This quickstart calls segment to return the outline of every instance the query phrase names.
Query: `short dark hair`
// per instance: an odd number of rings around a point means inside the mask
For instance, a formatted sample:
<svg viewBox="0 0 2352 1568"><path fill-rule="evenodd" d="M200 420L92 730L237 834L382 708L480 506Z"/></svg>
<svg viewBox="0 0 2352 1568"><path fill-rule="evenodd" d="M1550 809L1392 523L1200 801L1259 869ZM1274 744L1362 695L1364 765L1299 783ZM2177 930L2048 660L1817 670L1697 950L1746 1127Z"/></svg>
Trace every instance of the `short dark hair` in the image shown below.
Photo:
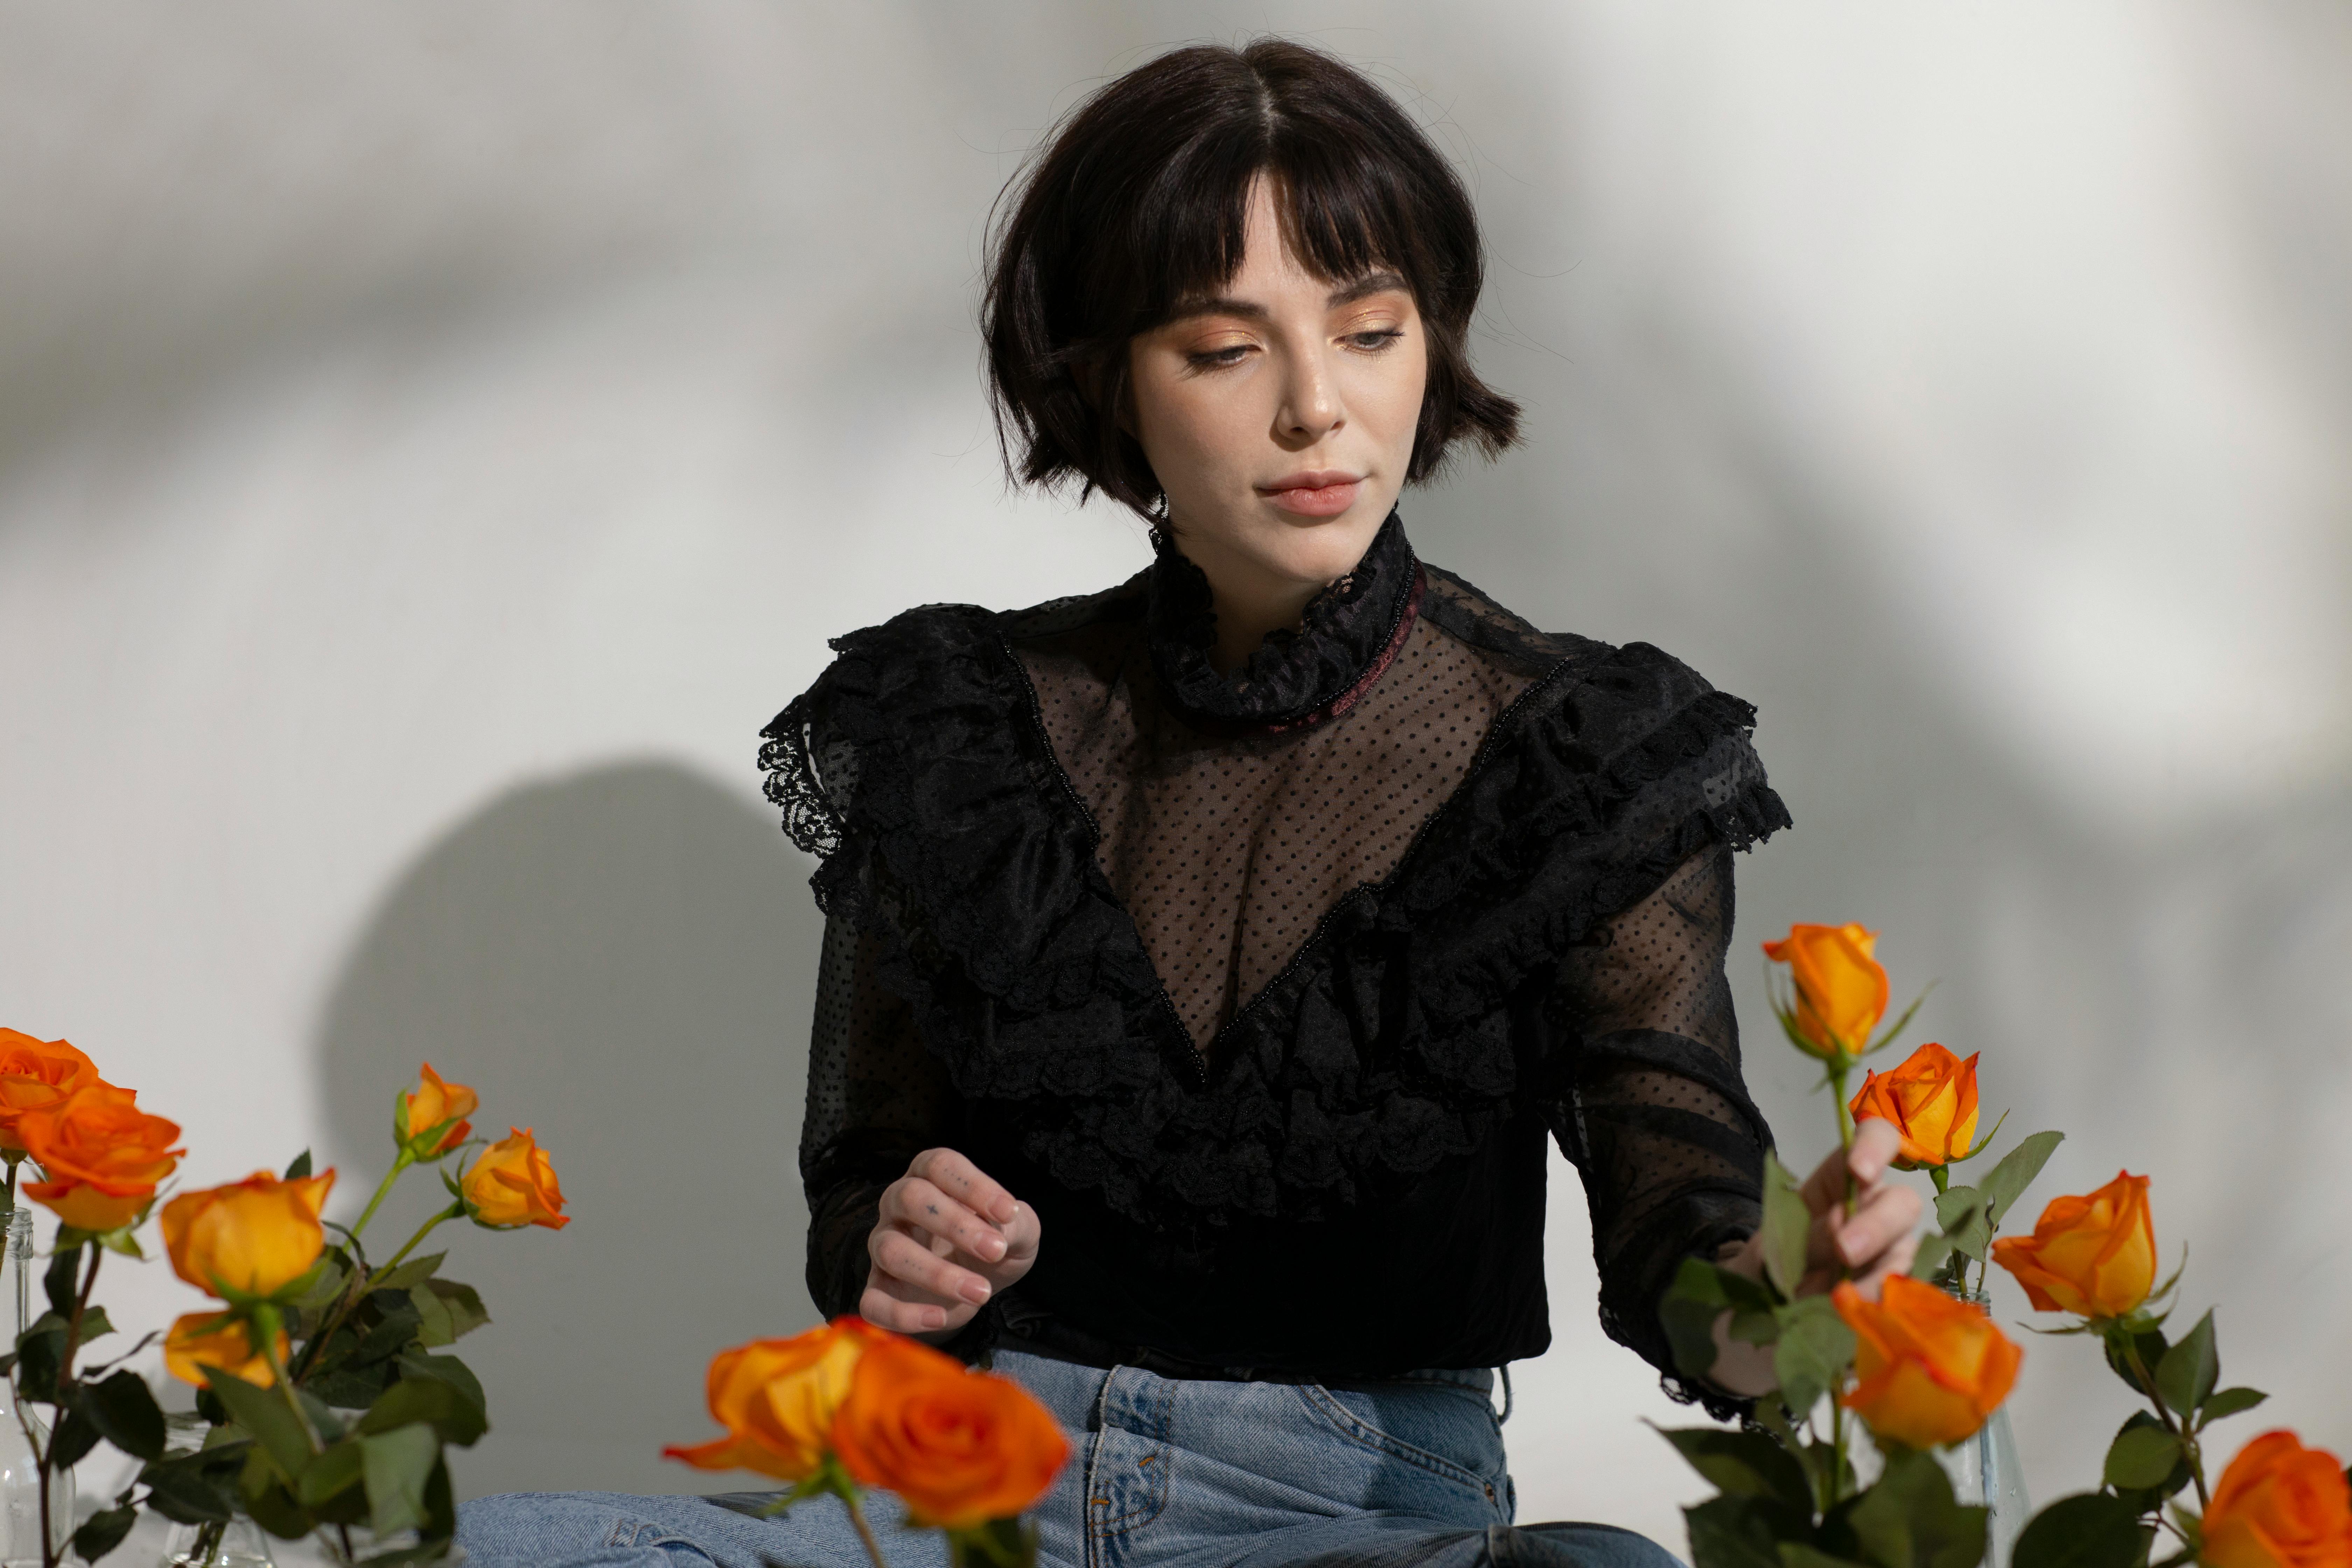
<svg viewBox="0 0 2352 1568"><path fill-rule="evenodd" d="M1518 405L1482 384L1470 366L1465 341L1485 268L1471 198L1450 164L1388 94L1336 57L1294 41L1264 37L1240 49L1202 45L1164 54L1098 89L1066 116L1041 154L1006 188L992 227L982 323L990 391L1006 468L1017 482L1048 487L1076 479L1082 499L1097 489L1149 517L1162 490L1138 441L1119 426L1130 340L1228 282L1243 263L1249 189L1261 174L1272 181L1293 249L1314 272L1349 282L1381 266L1395 269L1407 282L1427 329L1428 378L1406 480L1420 481L1440 469L1455 440L1467 437L1492 457L1517 440Z"/></svg>

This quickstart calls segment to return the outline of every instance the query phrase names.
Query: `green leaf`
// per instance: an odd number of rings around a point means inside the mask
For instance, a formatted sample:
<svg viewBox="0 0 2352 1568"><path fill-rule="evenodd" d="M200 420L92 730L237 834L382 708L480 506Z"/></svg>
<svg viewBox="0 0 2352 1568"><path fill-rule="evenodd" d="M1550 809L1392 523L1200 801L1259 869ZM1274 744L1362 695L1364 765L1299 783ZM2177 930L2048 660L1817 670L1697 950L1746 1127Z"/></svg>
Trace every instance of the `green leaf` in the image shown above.
<svg viewBox="0 0 2352 1568"><path fill-rule="evenodd" d="M364 1456L364 1478L373 1529L380 1538L405 1529L421 1529L427 1522L426 1483L440 1458L440 1443L430 1426L416 1424L362 1436L358 1440Z"/></svg>
<svg viewBox="0 0 2352 1568"><path fill-rule="evenodd" d="M136 1522L139 1511L135 1507L120 1506L93 1514L76 1530L71 1540L71 1549L87 1563L95 1563L119 1547Z"/></svg>
<svg viewBox="0 0 2352 1568"><path fill-rule="evenodd" d="M1852 1560L1836 1556L1804 1542L1784 1541L1779 1543L1779 1552L1782 1568L1859 1568Z"/></svg>
<svg viewBox="0 0 2352 1568"><path fill-rule="evenodd" d="M2154 1422L2146 1425L2127 1424L2118 1433L2105 1457L2103 1477L2107 1485L2122 1489L2146 1489L2158 1487L2182 1459L2182 1450L2175 1434Z"/></svg>
<svg viewBox="0 0 2352 1568"><path fill-rule="evenodd" d="M1806 1270L1806 1258L1811 1217L1794 1177L1779 1162L1773 1152L1766 1151L1763 1192L1762 1249L1767 1275L1784 1300L1793 1300Z"/></svg>
<svg viewBox="0 0 2352 1568"><path fill-rule="evenodd" d="M321 1311L340 1299L350 1282L350 1271L334 1254L328 1254L322 1259L323 1265L307 1288L291 1303L300 1310L307 1312Z"/></svg>
<svg viewBox="0 0 2352 1568"><path fill-rule="evenodd" d="M2011 1568L2137 1568L2145 1554L2147 1538L2137 1511L2126 1501L2104 1493L2088 1493L2061 1499L2036 1513L2027 1523L2011 1551Z"/></svg>
<svg viewBox="0 0 2352 1568"><path fill-rule="evenodd" d="M1884 1568L1976 1568L1984 1556L1989 1509L1958 1503L1942 1466L1930 1455L1915 1451L1890 1455L1880 1479L1856 1501L1845 1519L1866 1561Z"/></svg>
<svg viewBox="0 0 2352 1568"><path fill-rule="evenodd" d="M2171 1347L2160 1329L2151 1328L2134 1332L2119 1327L2111 1327L2103 1337L2105 1358L2112 1371L2138 1395L2145 1398L2148 1392L2142 1384L2124 1352L2125 1345L2132 1346L2151 1374L2161 1363Z"/></svg>
<svg viewBox="0 0 2352 1568"><path fill-rule="evenodd" d="M2152 1483L2139 1487L2112 1486L2114 1494L2130 1505L2137 1515L2145 1517L2160 1510L2166 1500L2189 1484L2193 1473L2186 1455L2176 1441L2174 1464ZM2147 1431L2170 1436L2149 1410L2134 1411L2116 1436L2120 1444L2126 1432Z"/></svg>
<svg viewBox="0 0 2352 1568"><path fill-rule="evenodd" d="M289 1182L308 1178L312 1174L312 1152L306 1148L288 1164L282 1180Z"/></svg>
<svg viewBox="0 0 2352 1568"><path fill-rule="evenodd" d="M1979 1184L1988 1205L1988 1226L1996 1231L2013 1205L2042 1170L2053 1152L2065 1136L2062 1131L2047 1131L2029 1135L1993 1166Z"/></svg>
<svg viewBox="0 0 2352 1568"><path fill-rule="evenodd" d="M950 1568L1034 1568L1038 1559L1038 1537L1035 1525L1015 1517L991 1521L969 1529L947 1531Z"/></svg>
<svg viewBox="0 0 2352 1568"><path fill-rule="evenodd" d="M1705 1378L1712 1369L1717 1354L1712 1331L1714 1322L1730 1304L1719 1277L1728 1272L1700 1258L1685 1258L1661 1300L1659 1313L1677 1367L1685 1377Z"/></svg>
<svg viewBox="0 0 2352 1568"><path fill-rule="evenodd" d="M200 1452L179 1459L147 1465L138 1478L148 1489L146 1506L174 1522L187 1524L226 1521L233 1516L233 1508L210 1474L219 1465L216 1455Z"/></svg>
<svg viewBox="0 0 2352 1568"><path fill-rule="evenodd" d="M313 1456L310 1442L299 1423L274 1391L263 1389L219 1368L205 1367L208 1384L237 1426L252 1436L289 1481L298 1480Z"/></svg>
<svg viewBox="0 0 2352 1568"><path fill-rule="evenodd" d="M1774 1500L1810 1518L1812 1503L1811 1489L1801 1462L1769 1436L1758 1433L1703 1427L1658 1430L1690 1465L1726 1495Z"/></svg>
<svg viewBox="0 0 2352 1568"><path fill-rule="evenodd" d="M1794 1417L1803 1419L1825 1394L1835 1388L1855 1353L1856 1341L1826 1296L1801 1300L1780 1310L1781 1332L1775 1347L1774 1369L1783 1399Z"/></svg>
<svg viewBox="0 0 2352 1568"><path fill-rule="evenodd" d="M81 1406L102 1436L116 1447L135 1458L152 1461L163 1457L166 1433L163 1415L144 1380L128 1370L118 1371L83 1391Z"/></svg>
<svg viewBox="0 0 2352 1568"><path fill-rule="evenodd" d="M415 1352L402 1357L398 1364L404 1376L431 1378L448 1384L480 1418L484 1429L488 1430L486 1397L478 1380L467 1364L454 1355L435 1355Z"/></svg>
<svg viewBox="0 0 2352 1568"><path fill-rule="evenodd" d="M2201 1415L2204 1424L2219 1420L2255 1407L2268 1399L2267 1394L2247 1387L2237 1387L2216 1391L2202 1402Z"/></svg>
<svg viewBox="0 0 2352 1568"><path fill-rule="evenodd" d="M363 1458L360 1441L346 1440L331 1446L314 1458L303 1472L295 1495L305 1507L319 1511L341 1492L362 1483Z"/></svg>
<svg viewBox="0 0 2352 1568"><path fill-rule="evenodd" d="M1763 1511L1748 1497L1719 1496L1684 1510L1694 1568L1780 1568L1777 1538Z"/></svg>
<svg viewBox="0 0 2352 1568"><path fill-rule="evenodd" d="M66 1469L78 1463L94 1449L102 1435L86 1410L86 1401L78 1389L67 1391L64 1417L58 1424L50 1446L47 1462L52 1469Z"/></svg>
<svg viewBox="0 0 2352 1568"><path fill-rule="evenodd" d="M477 1290L467 1284L435 1279L411 1289L410 1296L420 1316L419 1342L427 1346L446 1345L491 1321Z"/></svg>
<svg viewBox="0 0 2352 1568"><path fill-rule="evenodd" d="M2186 1337L2169 1350L2154 1368L2157 1390L2168 1407L2185 1420L2193 1415L2213 1389L2218 1377L2219 1364L2212 1310L2209 1310Z"/></svg>
<svg viewBox="0 0 2352 1568"><path fill-rule="evenodd" d="M65 1336L61 1329L44 1330L37 1324L18 1340L17 1389L21 1396L39 1403L54 1405L57 1401L56 1377L62 1359Z"/></svg>
<svg viewBox="0 0 2352 1568"><path fill-rule="evenodd" d="M381 1279L372 1281L371 1291L390 1290L405 1291L429 1279L446 1257L446 1251L424 1257L412 1258L393 1268Z"/></svg>
<svg viewBox="0 0 2352 1568"><path fill-rule="evenodd" d="M62 1321L70 1317L78 1293L81 1247L77 1246L58 1248L43 1278L45 1290L53 1310Z"/></svg>
<svg viewBox="0 0 2352 1568"><path fill-rule="evenodd" d="M1956 1251L1980 1262L1985 1260L1992 1229L1979 1189L1958 1186L1938 1196L1937 1205L1939 1223L1945 1226L1941 1236L1921 1239L1911 1272L1914 1278L1926 1279L1935 1277ZM1947 1199L1960 1198L1959 1204L1948 1205Z"/></svg>
<svg viewBox="0 0 2352 1568"><path fill-rule="evenodd" d="M316 1523L312 1516L299 1506L269 1455L258 1448L250 1452L239 1478L238 1489L245 1511L267 1531L282 1539L296 1540L308 1535Z"/></svg>
<svg viewBox="0 0 2352 1568"><path fill-rule="evenodd" d="M444 1440L465 1447L473 1445L488 1429L482 1408L453 1384L432 1377L412 1377L391 1385L359 1421L357 1430L362 1434L376 1434L419 1422L429 1423Z"/></svg>

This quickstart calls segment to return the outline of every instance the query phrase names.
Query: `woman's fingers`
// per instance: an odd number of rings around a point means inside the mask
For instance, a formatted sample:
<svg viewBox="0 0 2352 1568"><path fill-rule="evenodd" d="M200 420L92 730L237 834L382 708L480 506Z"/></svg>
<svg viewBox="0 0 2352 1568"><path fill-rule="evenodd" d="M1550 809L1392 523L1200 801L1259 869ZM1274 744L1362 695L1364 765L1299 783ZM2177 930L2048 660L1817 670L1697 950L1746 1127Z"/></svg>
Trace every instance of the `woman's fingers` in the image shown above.
<svg viewBox="0 0 2352 1568"><path fill-rule="evenodd" d="M981 1171L968 1158L951 1149L937 1148L924 1151L910 1163L909 1175L925 1179L976 1214L982 1215L1000 1226L1012 1221L1019 1205L1008 1192Z"/></svg>
<svg viewBox="0 0 2352 1568"><path fill-rule="evenodd" d="M1851 1151L1832 1152L1811 1175L1801 1191L1813 1215L1807 1244L1808 1276L1801 1293L1826 1290L1842 1273L1855 1276L1870 1295L1887 1273L1908 1267L1924 1204L1916 1191L1887 1180L1894 1158L1900 1148L1900 1134L1891 1123L1875 1118L1859 1124Z"/></svg>
<svg viewBox="0 0 2352 1568"><path fill-rule="evenodd" d="M868 1249L876 1268L884 1275L914 1287L941 1300L983 1304L993 1291L989 1281L980 1274L961 1267L901 1228L883 1225L872 1233Z"/></svg>
<svg viewBox="0 0 2352 1568"><path fill-rule="evenodd" d="M967 1206L922 1176L908 1175L893 1184L885 1192L880 1206L880 1217L884 1223L899 1222L916 1226L952 1245L984 1264L992 1264L1003 1258L1010 1248L1007 1238L997 1226L988 1224Z"/></svg>
<svg viewBox="0 0 2352 1568"><path fill-rule="evenodd" d="M877 1265L870 1270L867 1285L860 1299L858 1311L867 1321L899 1333L932 1332L950 1327L950 1317L967 1317L974 1310L964 1304L950 1305L912 1285L888 1276Z"/></svg>

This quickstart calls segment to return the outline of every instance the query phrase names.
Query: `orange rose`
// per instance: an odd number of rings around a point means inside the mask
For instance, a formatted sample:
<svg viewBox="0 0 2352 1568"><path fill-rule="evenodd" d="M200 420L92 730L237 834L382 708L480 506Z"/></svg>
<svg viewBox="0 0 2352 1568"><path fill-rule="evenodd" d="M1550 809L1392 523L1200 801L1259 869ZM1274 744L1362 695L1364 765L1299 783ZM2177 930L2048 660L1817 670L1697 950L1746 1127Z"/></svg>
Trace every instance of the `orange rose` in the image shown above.
<svg viewBox="0 0 2352 1568"><path fill-rule="evenodd" d="M2017 1278L2037 1310L2066 1310L2088 1318L2112 1318L2129 1312L2146 1300L2153 1285L2157 1268L2157 1252L2147 1196L2148 1179L2120 1173L2116 1180L2093 1194L2055 1197L2044 1209L2031 1237L2005 1237L1993 1243L1993 1259Z"/></svg>
<svg viewBox="0 0 2352 1568"><path fill-rule="evenodd" d="M53 1104L23 1112L16 1131L46 1179L24 1185L24 1194L51 1208L65 1225L92 1233L114 1230L134 1223L152 1202L158 1184L171 1173L183 1149L171 1147L182 1131L176 1123L136 1110L134 1091L91 1079Z"/></svg>
<svg viewBox="0 0 2352 1568"><path fill-rule="evenodd" d="M270 1359L253 1347L248 1323L226 1313L202 1312L180 1316L168 1332L163 1350L166 1369L175 1377L202 1387L209 1382L203 1368L216 1368L263 1388L273 1386L276 1380ZM283 1365L291 1349L287 1334L280 1329L277 1342L278 1363Z"/></svg>
<svg viewBox="0 0 2352 1568"><path fill-rule="evenodd" d="M416 1159L431 1160L461 1143L471 1131L467 1119L479 1104L476 1090L466 1085L446 1083L426 1062L422 1067L418 1088L402 1094L394 1128L397 1140L407 1145L446 1122L454 1124L430 1147L415 1150Z"/></svg>
<svg viewBox="0 0 2352 1568"><path fill-rule="evenodd" d="M1849 1104L1855 1121L1874 1116L1893 1123L1902 1133L1902 1145L1894 1163L1906 1171L1947 1164L1970 1152L1979 1119L1976 1071L1979 1054L1960 1061L1938 1043L1926 1043L1899 1067L1885 1074L1867 1073L1864 1086Z"/></svg>
<svg viewBox="0 0 2352 1568"><path fill-rule="evenodd" d="M873 1345L857 1363L849 1392L835 1418L833 1441L845 1467L859 1483L897 1492L916 1524L961 1530L1023 1512L1043 1496L1068 1455L1068 1442L1050 1414L1020 1386L1002 1377L969 1372L950 1357L914 1341L893 1338Z"/></svg>
<svg viewBox="0 0 2352 1568"><path fill-rule="evenodd" d="M160 1227L175 1273L196 1288L222 1297L266 1298L276 1295L307 1275L324 1249L325 1238L320 1216L336 1174L331 1169L318 1176L282 1182L268 1171L258 1171L239 1182L178 1195L163 1206Z"/></svg>
<svg viewBox="0 0 2352 1568"><path fill-rule="evenodd" d="M43 1041L13 1029L0 1027L0 1150L21 1153L23 1147L16 1123L26 1111L51 1108L74 1090L100 1079L91 1059L65 1040Z"/></svg>
<svg viewBox="0 0 2352 1568"><path fill-rule="evenodd" d="M1768 959L1790 964L1795 991L1794 1030L1811 1050L1824 1057L1861 1055L1889 1003L1887 974L1874 958L1875 933L1853 923L1837 926L1794 924L1785 940L1762 944Z"/></svg>
<svg viewBox="0 0 2352 1568"><path fill-rule="evenodd" d="M1859 1414L1877 1436L1916 1448L1955 1443L1976 1432L2005 1398L2016 1378L2022 1353L1981 1308L1955 1299L1934 1286L1898 1274L1885 1279L1880 1303L1871 1303L1848 1281L1832 1291L1832 1302L1840 1316L1857 1335L1856 1385L1841 1402Z"/></svg>
<svg viewBox="0 0 2352 1568"><path fill-rule="evenodd" d="M517 1228L530 1224L560 1230L571 1221L560 1212L565 1202L549 1156L537 1147L530 1129L510 1129L510 1135L485 1151L474 1163L462 1183L463 1194L477 1222L494 1228Z"/></svg>
<svg viewBox="0 0 2352 1568"><path fill-rule="evenodd" d="M707 1378L707 1402L713 1418L728 1429L728 1436L698 1446L665 1447L664 1455L706 1469L751 1469L782 1480L799 1482L813 1474L832 1447L831 1433L836 1412L848 1393L854 1369L867 1348L889 1336L857 1318L846 1316L793 1338L761 1340L720 1352L711 1363Z"/></svg>
<svg viewBox="0 0 2352 1568"><path fill-rule="evenodd" d="M2200 1561L2211 1568L2352 1568L2352 1488L2337 1458L2323 1450L2305 1448L2291 1431L2268 1431L2244 1447L2222 1474L2203 1516Z"/></svg>

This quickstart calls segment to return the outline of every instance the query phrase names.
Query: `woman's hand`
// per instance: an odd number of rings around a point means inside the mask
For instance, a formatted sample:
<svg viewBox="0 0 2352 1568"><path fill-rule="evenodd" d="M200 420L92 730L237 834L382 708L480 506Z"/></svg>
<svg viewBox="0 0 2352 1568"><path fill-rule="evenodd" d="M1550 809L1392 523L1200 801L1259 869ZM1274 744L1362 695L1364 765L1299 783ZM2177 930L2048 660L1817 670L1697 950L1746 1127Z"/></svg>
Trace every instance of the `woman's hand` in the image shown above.
<svg viewBox="0 0 2352 1568"><path fill-rule="evenodd" d="M871 1265L859 1314L877 1326L910 1335L939 1336L962 1329L991 1296L1020 1280L1034 1262L1042 1233L1038 1217L960 1153L935 1148L916 1155L906 1173L881 1194L877 1222L868 1239Z"/></svg>
<svg viewBox="0 0 2352 1568"><path fill-rule="evenodd" d="M1875 1300L1886 1277L1910 1268L1925 1205L1916 1191L1886 1179L1901 1141L1897 1130L1886 1121L1873 1119L1859 1123L1851 1151L1831 1152L1800 1189L1811 1215L1804 1276L1796 1290L1799 1297L1824 1294L1849 1275L1864 1295ZM1708 1380L1730 1394L1759 1394L1777 1386L1770 1349L1729 1339L1727 1310L1714 1325L1717 1357ZM1764 1277L1761 1234L1751 1236L1717 1259L1721 1266L1757 1280ZM1851 1216L1844 1210L1850 1172L1854 1202Z"/></svg>

